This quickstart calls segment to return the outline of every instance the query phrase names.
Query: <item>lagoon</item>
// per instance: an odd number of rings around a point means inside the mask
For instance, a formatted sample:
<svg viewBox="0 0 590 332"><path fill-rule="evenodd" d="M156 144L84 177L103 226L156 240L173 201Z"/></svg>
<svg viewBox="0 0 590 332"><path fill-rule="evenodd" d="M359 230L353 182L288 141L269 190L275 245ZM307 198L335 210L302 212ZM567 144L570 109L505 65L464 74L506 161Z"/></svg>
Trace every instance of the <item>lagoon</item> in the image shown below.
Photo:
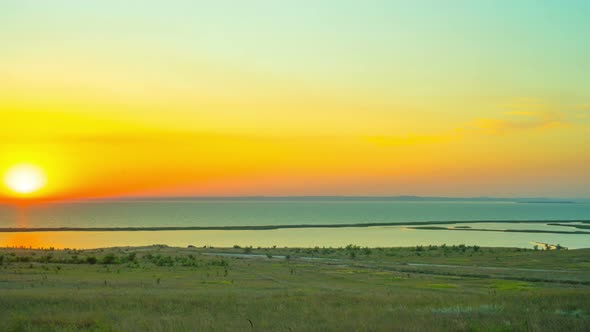
<svg viewBox="0 0 590 332"><path fill-rule="evenodd" d="M164 244L174 246L206 246L225 247L234 246L340 247L351 243L363 246L378 247L453 244L462 244L499 247L519 247L532 248L535 242L558 244L571 248L590 248L590 234L582 234L588 230L571 227L548 225L552 221L590 220L590 202L560 203L524 203L516 201L439 201L435 200L405 201L382 198L312 198L289 198L279 199L257 198L241 199L209 199L98 201L35 205L24 208L0 206L0 228L22 227L29 228L41 227L46 228L73 227L80 228L109 227L203 227L291 225L325 225L321 228L295 228L264 230L210 230L65 232L0 233L0 246L14 246L86 248ZM463 223L439 225L442 229L412 229L407 222L459 221ZM389 226L329 228L331 224L393 223ZM530 221L525 224L507 221ZM489 222L464 223L481 220ZM540 233L528 231L545 231Z"/></svg>

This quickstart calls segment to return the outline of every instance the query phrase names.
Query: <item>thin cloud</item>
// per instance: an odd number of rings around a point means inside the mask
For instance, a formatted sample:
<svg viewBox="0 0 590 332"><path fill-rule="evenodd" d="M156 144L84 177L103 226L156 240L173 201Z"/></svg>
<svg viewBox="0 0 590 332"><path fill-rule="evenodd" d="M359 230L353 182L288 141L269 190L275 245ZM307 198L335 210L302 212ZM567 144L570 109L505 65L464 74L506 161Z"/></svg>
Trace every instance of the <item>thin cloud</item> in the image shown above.
<svg viewBox="0 0 590 332"><path fill-rule="evenodd" d="M500 106L508 110L503 113L504 117L490 118L479 118L472 121L468 127L475 130L486 134L497 135L501 135L527 131L536 130L546 130L570 126L563 112L556 111L553 106L541 100L534 98L517 98Z"/></svg>
<svg viewBox="0 0 590 332"><path fill-rule="evenodd" d="M439 136L435 135L415 135L411 134L404 136L374 136L366 138L371 142L383 146L400 146L405 145L426 144L439 143L448 141L451 138L441 135Z"/></svg>
<svg viewBox="0 0 590 332"><path fill-rule="evenodd" d="M463 138L467 136L486 135L503 135L529 131L551 130L552 129L568 127L572 125L566 118L566 113L554 110L552 106L534 98L518 98L500 106L506 110L497 117L483 118L477 118L463 125L450 130L436 133L412 133L404 135L378 136L367 137L367 140L372 143L383 146L396 146L445 143ZM580 105L582 108L587 106L590 110L590 105Z"/></svg>
<svg viewBox="0 0 590 332"><path fill-rule="evenodd" d="M590 104L582 104L574 106L573 110L576 111L590 111Z"/></svg>
<svg viewBox="0 0 590 332"><path fill-rule="evenodd" d="M498 135L533 130L545 130L557 128L566 127L571 124L565 120L563 114L556 112L536 112L528 111L525 113L520 113L510 112L504 113L510 117L504 118L483 118L477 119L472 122L471 127L486 134Z"/></svg>

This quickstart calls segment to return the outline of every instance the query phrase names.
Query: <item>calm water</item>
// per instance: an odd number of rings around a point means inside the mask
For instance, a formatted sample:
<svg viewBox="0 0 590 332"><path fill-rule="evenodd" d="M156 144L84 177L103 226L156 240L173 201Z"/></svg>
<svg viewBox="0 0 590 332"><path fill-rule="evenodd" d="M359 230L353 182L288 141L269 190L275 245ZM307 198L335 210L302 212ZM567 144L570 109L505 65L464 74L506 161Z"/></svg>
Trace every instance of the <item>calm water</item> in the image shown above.
<svg viewBox="0 0 590 332"><path fill-rule="evenodd" d="M471 228L499 229L523 229L575 231L573 227L547 226L542 220L570 220L575 219L590 220L590 202L570 203L535 203L454 201L339 200L266 200L262 199L216 200L202 200L168 201L80 202L33 206L23 209L0 205L0 227L122 227L201 226L244 226L267 225L377 223L420 221L505 220L536 220L538 224L512 224L500 223L470 224ZM269 245L288 246L339 246L351 243L370 246L401 246L423 244L475 244L489 246L509 246L532 247L531 242L559 243L572 248L590 247L590 235L578 234L523 233L427 230L410 230L403 227L373 227L369 228L315 229L286 229L263 231L181 231L137 232L69 232L0 234L0 245L26 245L86 248L90 247L162 244L185 246L189 244L198 245L230 246L235 244L261 246Z"/></svg>
<svg viewBox="0 0 590 332"><path fill-rule="evenodd" d="M424 221L501 220L547 220L590 219L590 203L561 204L555 203L475 202L444 202L430 201L410 202L379 200L366 201L310 200L240 200L144 201L66 203L28 207L24 212L9 206L0 206L0 227L16 227L21 223L27 227L122 227L126 226L145 227L172 226L228 226L253 225L329 224Z"/></svg>

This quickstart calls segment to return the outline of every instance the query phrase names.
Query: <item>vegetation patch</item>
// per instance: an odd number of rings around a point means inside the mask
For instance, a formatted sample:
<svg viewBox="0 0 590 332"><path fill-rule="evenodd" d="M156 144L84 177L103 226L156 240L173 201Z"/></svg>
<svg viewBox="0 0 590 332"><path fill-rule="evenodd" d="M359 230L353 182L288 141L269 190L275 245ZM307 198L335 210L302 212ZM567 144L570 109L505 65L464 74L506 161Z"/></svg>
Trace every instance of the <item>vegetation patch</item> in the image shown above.
<svg viewBox="0 0 590 332"><path fill-rule="evenodd" d="M226 280L204 280L200 282L203 284L215 284L228 285L232 285L233 283L232 281Z"/></svg>
<svg viewBox="0 0 590 332"><path fill-rule="evenodd" d="M420 246L407 248L363 248L351 245L346 248L251 248L254 257L235 258L226 254L241 254L242 248L176 248L160 246L79 250L44 250L0 248L0 331L335 331L471 331L585 331L590 324L590 269L581 263L590 261L590 249L538 251L515 248L481 248L474 246ZM278 258L290 255L290 259L265 259L266 253Z"/></svg>
<svg viewBox="0 0 590 332"><path fill-rule="evenodd" d="M504 280L496 280L492 285L493 288L498 290L507 291L522 291L529 290L533 288L533 285L529 283L525 282L518 281Z"/></svg>
<svg viewBox="0 0 590 332"><path fill-rule="evenodd" d="M477 307L471 306L459 306L439 308L434 308L430 311L434 313L445 314L457 314L484 313L482 314L489 313L498 313L503 311L503 306L493 304L489 305L487 304L476 306Z"/></svg>
<svg viewBox="0 0 590 332"><path fill-rule="evenodd" d="M567 316L571 317L580 318L584 316L585 316L583 311L580 309L576 309L574 310L556 310L555 313L559 315Z"/></svg>
<svg viewBox="0 0 590 332"><path fill-rule="evenodd" d="M425 285L426 288L439 289L453 289L457 288L457 285L453 284L445 283L438 283L434 284L429 284Z"/></svg>

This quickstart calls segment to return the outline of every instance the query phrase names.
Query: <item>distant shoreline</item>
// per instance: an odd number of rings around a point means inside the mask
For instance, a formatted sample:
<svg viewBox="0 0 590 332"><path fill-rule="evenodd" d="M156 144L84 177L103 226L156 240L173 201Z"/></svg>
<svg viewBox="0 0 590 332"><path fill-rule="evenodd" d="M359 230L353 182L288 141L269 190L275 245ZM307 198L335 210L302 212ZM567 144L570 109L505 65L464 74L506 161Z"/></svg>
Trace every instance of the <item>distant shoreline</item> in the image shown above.
<svg viewBox="0 0 590 332"><path fill-rule="evenodd" d="M351 228L374 227L401 226L399 227L412 226L445 225L452 224L483 223L570 223L577 222L590 224L590 220L466 220L462 221L428 221L410 222L368 223L340 224L321 224L275 225L245 226L180 226L158 227L49 227L13 228L0 228L0 233L43 232L96 232L139 231L175 231L198 230L266 230L289 229L312 228ZM585 232L567 232L567 234L590 234ZM469 229L460 229L463 230L471 230Z"/></svg>
<svg viewBox="0 0 590 332"><path fill-rule="evenodd" d="M468 197L430 196L413 196L409 195L391 196L386 195L364 196L336 196L332 195L320 196L306 196L301 196L134 196L100 197L59 200L46 200L42 203L57 204L80 203L124 203L135 202L139 203L144 202L167 202L200 201L204 202L211 201L274 201L278 202L285 201L341 201L345 202L356 201L379 201L402 202L449 202L512 203L565 204L590 203L590 197L571 197L567 198L549 197L502 197L480 196Z"/></svg>

